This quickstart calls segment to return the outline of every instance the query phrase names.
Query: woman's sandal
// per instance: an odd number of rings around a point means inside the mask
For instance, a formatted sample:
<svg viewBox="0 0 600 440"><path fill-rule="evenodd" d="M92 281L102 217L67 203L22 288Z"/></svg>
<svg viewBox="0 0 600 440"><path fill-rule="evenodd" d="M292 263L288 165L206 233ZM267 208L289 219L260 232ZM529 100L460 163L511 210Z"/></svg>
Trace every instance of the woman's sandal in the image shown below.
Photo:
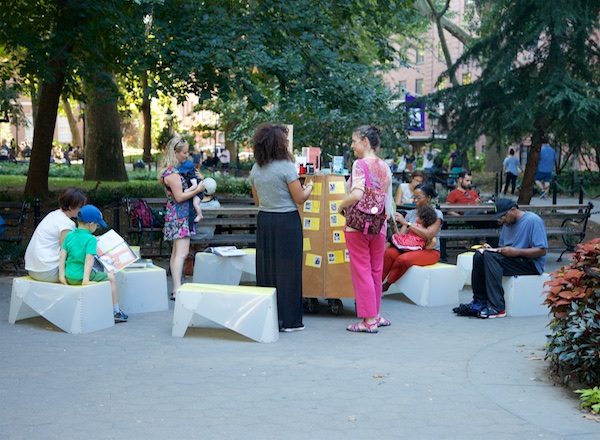
<svg viewBox="0 0 600 440"><path fill-rule="evenodd" d="M377 322L370 324L367 322L363 320L363 321L353 324L347 327L347 330L353 332L358 332L377 333L378 329Z"/></svg>
<svg viewBox="0 0 600 440"><path fill-rule="evenodd" d="M380 315L377 322L378 327L383 327L392 325L391 324L391 322L389 320L385 318Z"/></svg>
<svg viewBox="0 0 600 440"><path fill-rule="evenodd" d="M176 299L175 295L172 293L170 295L170 299L171 301L175 301Z"/></svg>

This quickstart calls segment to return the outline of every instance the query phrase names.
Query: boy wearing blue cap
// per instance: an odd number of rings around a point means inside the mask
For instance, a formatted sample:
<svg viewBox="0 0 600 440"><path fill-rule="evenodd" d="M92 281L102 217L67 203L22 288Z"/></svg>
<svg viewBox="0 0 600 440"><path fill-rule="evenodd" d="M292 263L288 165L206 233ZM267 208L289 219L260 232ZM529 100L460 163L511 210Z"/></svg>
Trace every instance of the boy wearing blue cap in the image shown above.
<svg viewBox="0 0 600 440"><path fill-rule="evenodd" d="M118 302L115 276L111 273L93 271L94 258L97 253L97 239L93 234L99 226L106 227L100 211L96 206L87 204L81 208L77 216L77 228L67 234L62 245L59 264L59 281L65 285L87 285L94 282L109 281L111 285L114 319L116 323L127 321L128 315L121 311Z"/></svg>

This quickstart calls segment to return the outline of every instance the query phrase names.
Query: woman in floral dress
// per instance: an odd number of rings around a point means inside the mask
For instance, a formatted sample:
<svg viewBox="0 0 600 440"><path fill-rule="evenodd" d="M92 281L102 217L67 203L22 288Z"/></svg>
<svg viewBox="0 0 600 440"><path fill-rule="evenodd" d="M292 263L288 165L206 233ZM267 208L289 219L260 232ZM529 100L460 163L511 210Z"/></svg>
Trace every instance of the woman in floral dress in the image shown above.
<svg viewBox="0 0 600 440"><path fill-rule="evenodd" d="M195 232L193 219L196 215L190 202L193 197L204 191L205 187L200 174L197 190L185 192L188 188L185 180L176 167L187 160L189 155L189 146L183 138L174 137L166 145L159 172L159 180L165 187L167 199L164 233L165 241L172 241L172 250L170 262L170 267L173 283L173 288L170 298L174 301L176 292L180 288L185 260L189 252L190 238ZM194 214L190 220L190 213Z"/></svg>

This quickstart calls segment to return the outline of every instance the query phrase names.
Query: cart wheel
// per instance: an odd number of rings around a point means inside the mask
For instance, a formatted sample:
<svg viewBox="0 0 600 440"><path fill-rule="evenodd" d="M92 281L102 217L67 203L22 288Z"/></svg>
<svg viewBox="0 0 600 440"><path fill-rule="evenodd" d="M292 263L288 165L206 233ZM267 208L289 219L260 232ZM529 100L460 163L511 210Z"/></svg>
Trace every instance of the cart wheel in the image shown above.
<svg viewBox="0 0 600 440"><path fill-rule="evenodd" d="M340 299L336 299L334 300L329 300L329 304L330 312L335 315L339 315L342 314L343 310L343 304L341 300Z"/></svg>
<svg viewBox="0 0 600 440"><path fill-rule="evenodd" d="M305 306L307 312L314 314L318 313L319 306L319 302L317 298L305 298L304 302L304 306Z"/></svg>

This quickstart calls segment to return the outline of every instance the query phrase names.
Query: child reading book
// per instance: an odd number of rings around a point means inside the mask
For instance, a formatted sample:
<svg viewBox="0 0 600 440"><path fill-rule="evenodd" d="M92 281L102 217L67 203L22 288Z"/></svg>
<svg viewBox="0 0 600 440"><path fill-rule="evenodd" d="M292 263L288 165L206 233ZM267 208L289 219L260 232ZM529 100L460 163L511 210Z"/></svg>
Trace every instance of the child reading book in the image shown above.
<svg viewBox="0 0 600 440"><path fill-rule="evenodd" d="M192 161L187 160L180 164L178 169L180 173L185 179L187 183L188 187L184 192L184 193L196 190L198 186L198 177L196 174L196 169ZM200 205L201 200L199 196L195 195L191 200L191 203L196 213L196 215L193 221L195 223L199 222L203 218L202 211Z"/></svg>
<svg viewBox="0 0 600 440"><path fill-rule="evenodd" d="M87 204L81 208L77 216L77 228L66 235L60 254L59 267L59 281L65 285L86 285L96 282L109 280L111 287L114 319L115 323L126 322L128 317L119 307L117 295L116 281L113 273L100 272L92 270L97 252L97 240L93 234L99 226L106 227L100 211L96 206Z"/></svg>
<svg viewBox="0 0 600 440"><path fill-rule="evenodd" d="M393 234L391 238L392 244L399 249L407 251L414 250L430 249L436 244L436 239L434 236L428 243L425 238L421 237L408 228L404 233L400 232ZM416 226L421 226L426 228L437 221L437 215L432 206L425 206L417 208L417 213Z"/></svg>

